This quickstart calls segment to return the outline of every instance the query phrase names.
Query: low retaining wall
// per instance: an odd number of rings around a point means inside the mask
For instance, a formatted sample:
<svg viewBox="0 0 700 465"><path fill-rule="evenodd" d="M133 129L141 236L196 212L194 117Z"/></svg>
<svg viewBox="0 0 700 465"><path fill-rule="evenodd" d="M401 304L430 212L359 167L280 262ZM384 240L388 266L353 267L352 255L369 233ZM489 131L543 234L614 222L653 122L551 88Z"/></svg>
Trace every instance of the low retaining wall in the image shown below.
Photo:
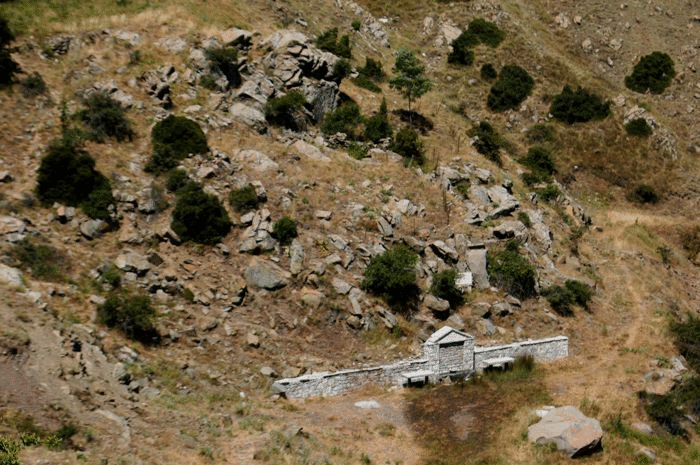
<svg viewBox="0 0 700 465"><path fill-rule="evenodd" d="M529 354L533 356L536 361L541 362L557 360L568 356L568 337L561 336L551 338L538 340L531 340L504 345L497 346L475 347L474 352L474 366L475 370L480 371L485 367L484 360L503 357L516 357L520 355Z"/></svg>

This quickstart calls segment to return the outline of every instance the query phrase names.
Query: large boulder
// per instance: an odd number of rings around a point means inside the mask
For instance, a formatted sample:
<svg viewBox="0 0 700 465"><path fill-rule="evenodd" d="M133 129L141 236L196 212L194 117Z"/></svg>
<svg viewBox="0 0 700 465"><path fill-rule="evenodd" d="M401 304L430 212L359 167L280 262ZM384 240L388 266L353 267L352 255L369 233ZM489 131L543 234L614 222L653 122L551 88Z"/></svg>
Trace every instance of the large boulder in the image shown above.
<svg viewBox="0 0 700 465"><path fill-rule="evenodd" d="M18 269L10 267L0 263L0 283L16 287L23 287L23 278L21 273Z"/></svg>
<svg viewBox="0 0 700 465"><path fill-rule="evenodd" d="M593 418L588 417L575 407L571 406L564 406L552 410L545 414L539 423L531 425L528 429L528 439L538 444L555 444L559 450L563 451L570 457L579 457L600 449L603 432L599 421Z"/></svg>
<svg viewBox="0 0 700 465"><path fill-rule="evenodd" d="M272 76L280 81L284 87L295 87L302 84L302 77L309 77L317 79L332 80L336 79L334 68L339 58L331 53L322 51L311 45L308 37L301 33L295 31L283 30L274 33L264 41L263 48L270 50L263 60L263 65L271 72Z"/></svg>
<svg viewBox="0 0 700 465"><path fill-rule="evenodd" d="M244 270L244 277L248 286L258 288L269 290L275 290L286 286L288 282L288 273L272 263L263 261L255 260Z"/></svg>

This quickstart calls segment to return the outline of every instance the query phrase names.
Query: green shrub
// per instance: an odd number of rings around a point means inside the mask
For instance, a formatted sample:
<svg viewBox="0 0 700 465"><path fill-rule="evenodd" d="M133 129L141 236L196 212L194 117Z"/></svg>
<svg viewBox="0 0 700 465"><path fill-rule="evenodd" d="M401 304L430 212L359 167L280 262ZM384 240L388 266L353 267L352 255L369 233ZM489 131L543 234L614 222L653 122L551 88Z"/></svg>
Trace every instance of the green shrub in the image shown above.
<svg viewBox="0 0 700 465"><path fill-rule="evenodd" d="M275 222L273 226L272 237L276 239L283 245L289 245L292 241L298 235L296 222L292 218L285 216L279 220Z"/></svg>
<svg viewBox="0 0 700 465"><path fill-rule="evenodd" d="M668 54L656 51L648 55L643 56L635 66L630 76L625 77L625 84L629 89L644 94L647 90L654 94L661 94L669 85L676 74L673 60Z"/></svg>
<svg viewBox="0 0 700 465"><path fill-rule="evenodd" d="M538 182L547 182L551 180L551 176L557 171L556 166L552 158L551 151L545 147L537 145L530 148L526 157L520 159L520 163L532 170L532 173L528 176L523 175L523 178L527 184L532 184Z"/></svg>
<svg viewBox="0 0 700 465"><path fill-rule="evenodd" d="M388 111L386 103L386 99L383 99L378 112L366 120L365 125L364 138L378 144L382 139L391 138L393 134L393 129L388 117Z"/></svg>
<svg viewBox="0 0 700 465"><path fill-rule="evenodd" d="M634 188L629 197L632 201L643 204L650 203L657 203L659 199L658 195L653 187L645 184L640 184Z"/></svg>
<svg viewBox="0 0 700 465"><path fill-rule="evenodd" d="M320 35L316 40L316 45L319 49L327 51L344 58L351 59L351 48L349 38L346 34L338 39L338 28L331 28Z"/></svg>
<svg viewBox="0 0 700 465"><path fill-rule="evenodd" d="M469 199L469 190L471 186L470 182L465 179L461 179L463 180L458 181L453 187L455 191L462 195L465 199Z"/></svg>
<svg viewBox="0 0 700 465"><path fill-rule="evenodd" d="M335 64L333 68L333 74L338 81L343 79L352 73L352 66L347 59L343 58L343 59L338 60Z"/></svg>
<svg viewBox="0 0 700 465"><path fill-rule="evenodd" d="M591 287L586 284L576 280L566 280L565 285L566 289L573 295L574 303L584 308L588 308L588 303L591 299L593 294Z"/></svg>
<svg viewBox="0 0 700 465"><path fill-rule="evenodd" d="M530 264L527 259L519 254L518 249L518 245L516 241L510 241L505 249L499 250L492 249L487 252L487 271L489 275L489 279L492 284L519 298L526 298L535 295L536 272L534 266Z"/></svg>
<svg viewBox="0 0 700 465"><path fill-rule="evenodd" d="M219 72L225 76L230 86L237 87L241 84L241 77L238 68L238 53L236 49L231 47L226 47L224 48L213 48L205 50L205 55L210 63L210 67L212 71Z"/></svg>
<svg viewBox="0 0 700 465"><path fill-rule="evenodd" d="M380 62L371 58L366 57L365 66L358 69L358 73L362 76L364 76L374 81L379 82L383 80L386 76L386 75Z"/></svg>
<svg viewBox="0 0 700 465"><path fill-rule="evenodd" d="M534 81L524 69L516 65L507 65L502 68L497 81L492 86L487 99L487 105L490 110L500 112L510 109L517 109L520 105L530 94L534 86Z"/></svg>
<svg viewBox="0 0 700 465"><path fill-rule="evenodd" d="M545 187L541 189L537 190L537 192L541 199L547 202L555 201L561 196L561 192L557 186L552 184L550 184Z"/></svg>
<svg viewBox="0 0 700 465"><path fill-rule="evenodd" d="M184 241L192 241L205 244L214 244L220 241L231 229L231 223L227 213L216 196L206 193L198 183L191 182L178 191L178 199L172 214L172 221L171 226L173 230Z"/></svg>
<svg viewBox="0 0 700 465"><path fill-rule="evenodd" d="M675 344L681 354L687 361L690 367L694 370L700 370L700 318L690 315L686 322L675 322L671 323L670 328L675 340Z"/></svg>
<svg viewBox="0 0 700 465"><path fill-rule="evenodd" d="M97 312L97 318L99 322L111 328L117 328L128 338L147 343L157 342L158 334L154 326L156 312L151 303L151 299L147 295L133 294L123 291L116 291L109 295L104 304L99 306Z"/></svg>
<svg viewBox="0 0 700 465"><path fill-rule="evenodd" d="M199 83L201 86L212 91L219 90L219 86L215 77L211 75L207 74L200 78Z"/></svg>
<svg viewBox="0 0 700 465"><path fill-rule="evenodd" d="M452 50L448 55L448 63L453 64L458 64L468 66L472 65L474 61L474 53L471 49L473 46L479 43L478 38L472 34L468 30L463 32L455 39L451 43Z"/></svg>
<svg viewBox="0 0 700 465"><path fill-rule="evenodd" d="M35 278L48 281L65 281L70 265L66 256L54 248L43 243L38 244L26 238L13 245L9 252L9 256L18 263L21 268L28 271Z"/></svg>
<svg viewBox="0 0 700 465"><path fill-rule="evenodd" d="M628 122L625 126L626 132L631 135L642 137L647 137L652 134L653 131L651 126L647 123L646 119L639 117L641 118L636 118Z"/></svg>
<svg viewBox="0 0 700 465"><path fill-rule="evenodd" d="M47 155L42 158L37 174L37 196L45 206L58 202L69 206L80 206L89 217L106 220L110 218L109 209L115 205L108 179L95 169L95 160L86 152L78 147L71 141L63 139L57 141L53 141L49 146Z"/></svg>
<svg viewBox="0 0 700 465"><path fill-rule="evenodd" d="M357 160L361 160L367 157L370 147L368 144L360 144L356 142L351 142L348 147L348 155Z"/></svg>
<svg viewBox="0 0 700 465"><path fill-rule="evenodd" d="M419 294L419 289L416 283L416 273L415 266L419 256L408 246L398 243L382 254L372 258L364 273L364 278L360 285L363 290L383 298L392 306L408 312L415 304Z"/></svg>
<svg viewBox="0 0 700 465"><path fill-rule="evenodd" d="M173 169L168 172L166 179L166 183L165 186L168 191L175 193L188 184L191 180L187 173L182 169Z"/></svg>
<svg viewBox="0 0 700 465"><path fill-rule="evenodd" d="M592 291L588 285L574 280L567 280L564 286L554 285L545 290L543 294L547 299L553 309L561 316L573 316L572 305L575 304L587 309L587 305L592 296Z"/></svg>
<svg viewBox="0 0 700 465"><path fill-rule="evenodd" d="M361 21L357 19L356 19L351 22L351 26L353 30L358 31L360 30L361 26Z"/></svg>
<svg viewBox="0 0 700 465"><path fill-rule="evenodd" d="M517 217L518 220L522 223L528 228L532 227L532 222L529 216L526 212L522 211L519 211Z"/></svg>
<svg viewBox="0 0 700 465"><path fill-rule="evenodd" d="M121 272L117 266L112 264L104 268L100 276L100 282L107 284L114 289L121 287Z"/></svg>
<svg viewBox="0 0 700 465"><path fill-rule="evenodd" d="M296 131L302 131L306 126L305 106L307 103L303 94L299 91L294 90L280 97L276 97L269 100L266 104L264 110L266 120L272 124Z"/></svg>
<svg viewBox="0 0 700 465"><path fill-rule="evenodd" d="M127 140L132 141L135 134L130 123L125 115L125 111L121 105L104 92L93 93L82 101L86 108L78 112L76 116L88 129L86 136L92 140L98 142L104 142L106 138L111 137L120 142Z"/></svg>
<svg viewBox="0 0 700 465"><path fill-rule="evenodd" d="M355 102L349 101L344 103L334 110L327 113L322 120L320 128L323 133L327 135L333 135L337 133L345 133L351 139L358 139L358 126L362 121L362 117L359 106Z"/></svg>
<svg viewBox="0 0 700 465"><path fill-rule="evenodd" d="M373 81L369 78L365 76L360 74L357 78L352 79L352 82L357 86L365 89L370 91L374 93L381 93L381 88Z"/></svg>
<svg viewBox="0 0 700 465"><path fill-rule="evenodd" d="M473 126L468 133L469 136L475 138L473 145L476 150L481 154L486 156L490 160L494 162L500 166L502 162L500 156L500 148L502 144L501 138L490 123L482 121L477 125Z"/></svg>
<svg viewBox="0 0 700 465"><path fill-rule="evenodd" d="M498 75L497 71L491 63L487 63L481 66L480 75L482 79L489 81L496 79Z"/></svg>
<svg viewBox="0 0 700 465"><path fill-rule="evenodd" d="M407 164L412 164L423 165L425 161L423 150L423 143L415 130L409 127L402 127L397 133L391 145L391 149L404 157Z"/></svg>
<svg viewBox="0 0 700 465"><path fill-rule="evenodd" d="M6 436L2 436L0 439L0 465L22 465L18 458L18 454L22 448L22 445L17 441Z"/></svg>
<svg viewBox="0 0 700 465"><path fill-rule="evenodd" d="M430 293L435 296L448 301L452 308L457 308L463 303L464 299L462 293L456 286L457 271L453 269L449 269L436 273L433 277L433 281L430 289Z"/></svg>
<svg viewBox="0 0 700 465"><path fill-rule="evenodd" d="M48 91L46 84L41 75L37 72L36 72L19 81L20 82L22 93L25 97L35 97L41 95L45 95Z"/></svg>
<svg viewBox="0 0 700 465"><path fill-rule="evenodd" d="M497 47L502 42L505 37L505 33L498 28L494 23L487 21L482 18L476 18L469 23L467 31L479 40L479 42L492 47Z"/></svg>
<svg viewBox="0 0 700 465"><path fill-rule="evenodd" d="M185 117L171 115L154 125L151 135L154 150L150 160L146 167L147 172L164 173L175 167L190 154L202 154L209 151L205 135L198 123Z"/></svg>
<svg viewBox="0 0 700 465"><path fill-rule="evenodd" d="M260 203L260 200L257 195L254 186L250 184L237 189L232 189L228 198L231 208L240 213L245 213L256 209Z"/></svg>
<svg viewBox="0 0 700 465"><path fill-rule="evenodd" d="M585 122L596 119L605 119L610 113L610 101L605 102L598 96L580 87L574 92L567 84L563 89L561 93L555 96L550 107L550 112L555 119L570 124L577 122Z"/></svg>

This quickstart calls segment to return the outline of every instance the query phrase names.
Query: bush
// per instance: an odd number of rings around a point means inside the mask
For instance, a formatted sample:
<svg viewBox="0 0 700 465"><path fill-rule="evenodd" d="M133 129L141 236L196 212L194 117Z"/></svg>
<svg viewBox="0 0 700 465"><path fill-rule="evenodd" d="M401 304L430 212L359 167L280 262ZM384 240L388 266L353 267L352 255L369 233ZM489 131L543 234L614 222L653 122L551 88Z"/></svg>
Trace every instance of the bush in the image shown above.
<svg viewBox="0 0 700 465"><path fill-rule="evenodd" d="M392 306L407 311L414 307L419 294L419 289L416 283L416 275L415 266L419 256L408 246L401 244L397 244L382 254L372 258L364 273L364 278L360 285L363 290L383 298Z"/></svg>
<svg viewBox="0 0 700 465"><path fill-rule="evenodd" d="M14 83L14 76L21 71L19 65L12 59L8 46L15 38L8 25L7 21L4 17L0 16L0 86L8 85Z"/></svg>
<svg viewBox="0 0 700 465"><path fill-rule="evenodd" d="M210 90L214 91L219 90L219 86L217 83L217 79L213 76L208 74L202 76L199 81L199 84L203 87Z"/></svg>
<svg viewBox="0 0 700 465"><path fill-rule="evenodd" d="M413 164L422 165L425 161L423 150L423 144L415 130L409 127L404 127L398 131L392 144L391 149L404 157L407 164Z"/></svg>
<svg viewBox="0 0 700 465"><path fill-rule="evenodd" d="M642 137L647 137L652 134L652 127L647 123L646 119L639 117L641 118L636 118L628 122L625 126L626 132L631 135Z"/></svg>
<svg viewBox="0 0 700 465"><path fill-rule="evenodd" d="M502 42L505 37L505 33L498 28L494 23L487 21L482 18L476 18L469 23L467 31L482 43L491 47L497 47Z"/></svg>
<svg viewBox="0 0 700 465"><path fill-rule="evenodd" d="M691 315L686 322L673 322L670 326L671 332L674 336L675 344L681 354L687 361L690 367L695 370L700 370L700 318Z"/></svg>
<svg viewBox="0 0 700 465"><path fill-rule="evenodd" d="M489 275L489 279L492 284L519 298L526 298L535 295L536 272L534 266L529 263L529 261L518 253L518 245L516 241L510 241L504 250L489 250L487 253L487 271Z"/></svg>
<svg viewBox="0 0 700 465"><path fill-rule="evenodd" d="M550 112L555 119L571 124L578 122L585 122L596 119L605 119L610 113L610 102L605 102L598 96L580 87L575 92L566 84L560 94L554 97L550 108Z"/></svg>
<svg viewBox="0 0 700 465"><path fill-rule="evenodd" d="M523 175L523 178L528 185L538 182L547 182L551 180L551 176L557 171L556 166L552 158L550 150L542 146L537 145L530 148L526 157L522 158L520 161L523 165L531 169L533 171L528 175Z"/></svg>
<svg viewBox="0 0 700 465"><path fill-rule="evenodd" d="M383 80L386 76L386 75L380 62L371 58L367 57L366 58L365 66L357 70L360 75L378 82Z"/></svg>
<svg viewBox="0 0 700 465"><path fill-rule="evenodd" d="M494 47L498 46L505 37L505 33L499 29L495 24L487 21L482 18L477 18L470 22L467 29L458 36L451 44L452 50L448 56L448 63L467 65L471 65L474 60L474 53L471 48L481 43Z"/></svg>
<svg viewBox="0 0 700 465"><path fill-rule="evenodd" d="M338 81L343 79L352 73L352 66L348 60L343 58L343 59L338 60L335 64L333 68L333 74Z"/></svg>
<svg viewBox="0 0 700 465"><path fill-rule="evenodd" d="M132 294L122 291L118 291L111 294L106 300L104 304L98 307L97 318L99 322L111 328L117 328L128 338L147 343L157 342L159 337L154 325L156 314L148 295Z"/></svg>
<svg viewBox="0 0 700 465"><path fill-rule="evenodd" d="M348 155L357 160L361 160L367 157L369 150L370 146L367 144L360 144L356 142L351 142L348 147Z"/></svg>
<svg viewBox="0 0 700 465"><path fill-rule="evenodd" d="M379 109L378 113L372 116L366 120L365 125L364 138L378 144L382 139L391 138L393 134L393 129L388 117L388 112L386 103L386 99L383 99Z"/></svg>
<svg viewBox="0 0 700 465"><path fill-rule="evenodd" d="M486 156L490 160L494 162L500 166L502 162L500 156L500 148L502 144L500 137L491 124L485 121L481 121L478 125L473 126L468 133L469 136L475 138L473 145L476 150L481 154Z"/></svg>
<svg viewBox="0 0 700 465"><path fill-rule="evenodd" d="M49 146L47 155L42 158L37 174L37 196L45 206L58 202L69 206L80 206L90 217L109 221L110 215L109 209L115 205L108 179L95 169L95 160L86 152L78 147L71 141L63 139L58 141L53 141Z"/></svg>
<svg viewBox="0 0 700 465"><path fill-rule="evenodd" d="M357 133L358 125L362 122L362 118L359 106L355 102L349 101L344 103L334 110L327 113L324 117L321 123L321 131L327 135L333 135L337 133L345 133L351 139L357 139L359 134Z"/></svg>
<svg viewBox="0 0 700 465"><path fill-rule="evenodd" d="M9 252L9 256L18 263L21 268L27 270L34 278L50 281L65 281L65 275L68 271L70 266L65 255L54 248L43 243L37 244L26 238L13 245Z"/></svg>
<svg viewBox="0 0 700 465"><path fill-rule="evenodd" d="M482 79L490 81L497 78L498 74L496 70L492 64L491 63L487 63L483 65L482 66L480 70L480 75Z"/></svg>
<svg viewBox="0 0 700 465"><path fill-rule="evenodd" d="M530 95L534 86L534 81L524 69L516 65L507 65L502 68L497 81L493 85L487 99L487 105L490 110L500 112L510 109L517 109L522 102Z"/></svg>
<svg viewBox="0 0 700 465"><path fill-rule="evenodd" d="M303 94L299 91L291 91L283 96L270 99L266 104L264 110L266 120L272 124L296 131L301 131L306 127L307 121L304 110L307 103Z"/></svg>
<svg viewBox="0 0 700 465"><path fill-rule="evenodd" d="M657 203L659 199L658 195L653 187L645 184L640 184L631 192L629 197L632 201L643 204L650 203Z"/></svg>
<svg viewBox="0 0 700 465"><path fill-rule="evenodd" d="M353 30L358 31L360 30L361 26L361 21L357 19L356 19L351 22L351 26Z"/></svg>
<svg viewBox="0 0 700 465"><path fill-rule="evenodd" d="M631 75L625 78L625 84L629 89L644 94L647 90L654 94L660 94L669 86L676 73L674 67L674 62L668 54L657 51L642 57L635 66Z"/></svg>
<svg viewBox="0 0 700 465"><path fill-rule="evenodd" d="M541 189L537 190L537 192L541 199L545 201L545 202L549 202L557 200L561 194L561 192L558 187L552 184L550 184L545 187Z"/></svg>
<svg viewBox="0 0 700 465"><path fill-rule="evenodd" d="M184 241L192 241L205 244L214 244L220 241L231 229L231 223L227 213L216 196L206 193L198 183L191 182L178 191L178 199L172 214L172 221L171 226L173 230Z"/></svg>
<svg viewBox="0 0 700 465"><path fill-rule="evenodd" d="M331 28L320 35L316 40L316 45L319 49L327 51L344 58L351 59L351 48L349 40L349 36L345 35L339 38L338 37L338 28Z"/></svg>
<svg viewBox="0 0 700 465"><path fill-rule="evenodd" d="M567 280L564 286L553 285L542 293L547 299L553 309L561 316L573 316L573 311L571 306L575 304L587 309L587 304L592 296L592 290L586 284L573 280Z"/></svg>
<svg viewBox="0 0 700 465"><path fill-rule="evenodd" d="M468 66L472 65L474 61L474 53L470 48L479 43L478 39L467 31L463 31L457 38L452 41L451 45L452 49L448 56L448 63L453 64L458 64Z"/></svg>
<svg viewBox="0 0 700 465"><path fill-rule="evenodd" d="M554 143L556 140L556 134L553 128L546 124L538 123L529 128L526 133L526 139L528 143L533 144L537 144Z"/></svg>
<svg viewBox="0 0 700 465"><path fill-rule="evenodd" d="M449 269L436 273L433 277L433 281L430 289L430 293L435 296L448 301L453 309L454 308L458 307L463 303L464 299L462 293L456 286L457 271L453 269Z"/></svg>
<svg viewBox="0 0 700 465"><path fill-rule="evenodd" d="M288 216L285 216L279 220L275 222L273 226L272 237L278 240L281 245L289 245L292 241L298 235L296 222Z"/></svg>
<svg viewBox="0 0 700 465"><path fill-rule="evenodd" d="M593 290L586 284L576 280L566 280L565 285L566 289L571 293L576 304L584 308L588 308L588 303L591 299L593 294Z"/></svg>
<svg viewBox="0 0 700 465"><path fill-rule="evenodd" d="M532 227L532 222L529 216L526 212L522 211L519 211L517 217L518 220L522 223L528 228Z"/></svg>
<svg viewBox="0 0 700 465"><path fill-rule="evenodd" d="M370 91L374 93L381 93L381 88L376 84L372 80L365 76L360 74L357 78L352 79L352 82L357 86L365 89Z"/></svg>
<svg viewBox="0 0 700 465"><path fill-rule="evenodd" d="M187 173L181 169L172 169L167 173L165 188L170 192L176 193L182 188L186 186L191 180Z"/></svg>
<svg viewBox="0 0 700 465"><path fill-rule="evenodd" d="M22 93L25 97L34 97L46 94L48 90L46 84L41 75L37 72L35 72L20 81Z"/></svg>
<svg viewBox="0 0 700 465"><path fill-rule="evenodd" d="M135 134L130 123L125 116L125 112L121 105L104 92L97 92L82 100L86 108L78 112L76 116L82 123L88 127L87 137L91 140L98 142L104 142L107 137L111 137L120 142L127 140L132 141Z"/></svg>
<svg viewBox="0 0 700 465"><path fill-rule="evenodd" d="M238 67L238 53L235 48L228 47L224 48L213 48L205 50L205 55L210 63L210 67L212 71L219 72L225 76L230 86L237 87L241 84L241 78Z"/></svg>
<svg viewBox="0 0 700 465"><path fill-rule="evenodd" d="M154 150L150 160L146 167L146 171L160 173L166 172L178 165L180 161L190 154L201 154L209 151L205 135L198 123L185 117L171 115L153 126L151 136Z"/></svg>
<svg viewBox="0 0 700 465"><path fill-rule="evenodd" d="M253 185L249 184L240 188L231 190L229 194L229 203L234 210L240 213L245 213L256 209L260 202Z"/></svg>

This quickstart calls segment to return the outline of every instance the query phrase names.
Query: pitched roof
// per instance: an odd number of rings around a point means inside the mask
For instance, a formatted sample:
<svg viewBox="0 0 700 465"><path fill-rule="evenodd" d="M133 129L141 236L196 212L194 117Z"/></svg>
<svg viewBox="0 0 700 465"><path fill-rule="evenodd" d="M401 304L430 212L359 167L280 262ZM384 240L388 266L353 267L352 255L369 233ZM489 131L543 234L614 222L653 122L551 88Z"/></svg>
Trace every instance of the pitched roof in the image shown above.
<svg viewBox="0 0 700 465"><path fill-rule="evenodd" d="M451 342L459 340L473 339L473 336L463 332L455 329L449 326L444 326L435 332L426 340L424 344L436 344L451 335L454 336L450 338Z"/></svg>

